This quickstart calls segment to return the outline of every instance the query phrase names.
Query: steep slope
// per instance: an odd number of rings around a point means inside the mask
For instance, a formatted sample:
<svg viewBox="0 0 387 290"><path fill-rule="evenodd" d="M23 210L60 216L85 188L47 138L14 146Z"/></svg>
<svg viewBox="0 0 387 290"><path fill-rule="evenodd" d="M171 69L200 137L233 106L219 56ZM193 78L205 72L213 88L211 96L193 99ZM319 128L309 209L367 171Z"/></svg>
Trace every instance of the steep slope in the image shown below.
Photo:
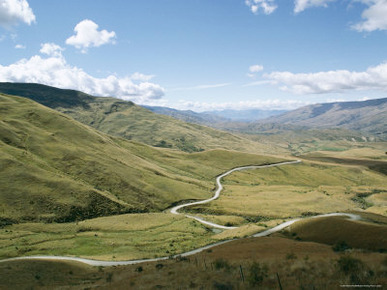
<svg viewBox="0 0 387 290"><path fill-rule="evenodd" d="M100 216L132 212L160 211L181 200L196 198L207 198L212 195L213 178L226 169L244 164L268 162L276 159L247 154L225 151L210 151L194 154L189 154L177 151L153 148L145 145L106 135L80 123L63 114L24 98L0 94L0 224L27 221L61 222L79 220Z"/></svg>
<svg viewBox="0 0 387 290"><path fill-rule="evenodd" d="M387 132L387 98L355 102L342 102L319 104L306 106L290 112L285 113L279 116L273 117L261 121L265 123L273 123L290 124L298 126L304 126L318 128L340 128L370 132L379 135Z"/></svg>
<svg viewBox="0 0 387 290"><path fill-rule="evenodd" d="M207 149L221 148L249 152L272 152L272 149L247 139L199 125L186 123L167 116L156 114L131 102L121 100L113 98L95 97L71 90L64 90L37 84L7 83L0 83L0 92L30 98L44 105L66 114L80 122L103 132L130 140L135 140L153 146L178 149L187 152L198 152Z"/></svg>

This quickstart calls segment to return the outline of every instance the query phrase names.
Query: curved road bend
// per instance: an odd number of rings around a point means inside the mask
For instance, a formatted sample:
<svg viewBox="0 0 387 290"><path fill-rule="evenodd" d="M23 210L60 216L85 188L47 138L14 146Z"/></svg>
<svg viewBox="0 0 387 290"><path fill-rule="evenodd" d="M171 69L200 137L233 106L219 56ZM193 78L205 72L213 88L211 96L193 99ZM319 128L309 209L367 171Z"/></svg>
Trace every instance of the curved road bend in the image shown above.
<svg viewBox="0 0 387 290"><path fill-rule="evenodd" d="M185 207L202 204L208 203L218 198L219 198L220 194L223 189L223 187L221 183L221 179L226 176L236 171L251 169L259 169L279 166L291 164L296 164L301 162L301 160L294 161L289 161L278 163L266 165L257 165L238 167L230 170L220 175L216 179L216 184L217 188L213 197L209 199L200 201L187 203L173 207L170 211L173 214L179 214L178 210L179 210ZM238 227L230 226L224 226L210 222L204 220L204 219L191 215L185 214L186 217L194 219L198 221L203 224L213 227L223 229L234 229Z"/></svg>
<svg viewBox="0 0 387 290"><path fill-rule="evenodd" d="M105 267L110 266L131 265L140 263L160 261L169 259L171 257L164 257L149 259L143 259L123 261L105 261L81 258L61 256L45 256L35 256L19 257L0 260L0 263L5 262L21 260L44 260L67 261L72 261L84 263L93 266L103 266ZM248 169L264 168L290 164L300 163L302 161L298 160L296 161L284 162L275 164L258 166L248 166L235 168L226 172L216 178L217 188L214 197L206 200L179 205L171 209L171 213L175 214L179 214L177 211L182 208L187 206L206 203L216 199L219 197L220 193L223 188L220 181L224 177L233 172ZM231 239L222 241L180 254L172 256L172 258L180 257L185 257L196 254L208 249L233 241L238 239ZM279 231L304 218L298 218L283 223L265 231L253 235L252 237L263 237ZM362 218L358 215L345 213L330 213L307 218L314 218L336 216L345 216L352 220L358 220ZM236 227L226 227L209 222L194 216L186 215L187 217L195 219L204 224L220 228L230 229Z"/></svg>

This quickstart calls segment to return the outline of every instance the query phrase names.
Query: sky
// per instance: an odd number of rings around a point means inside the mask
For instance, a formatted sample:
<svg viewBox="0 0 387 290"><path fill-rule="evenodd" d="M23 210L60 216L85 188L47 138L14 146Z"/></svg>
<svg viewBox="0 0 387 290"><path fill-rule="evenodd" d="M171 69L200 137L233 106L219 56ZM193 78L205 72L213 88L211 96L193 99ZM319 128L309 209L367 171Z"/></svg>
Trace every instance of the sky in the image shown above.
<svg viewBox="0 0 387 290"><path fill-rule="evenodd" d="M387 0L128 0L0 0L0 81L38 83L69 89L74 89L98 96L110 96L133 101L138 104L164 106L180 109L198 111L230 109L292 109L309 104L339 101L355 101L387 97Z"/></svg>

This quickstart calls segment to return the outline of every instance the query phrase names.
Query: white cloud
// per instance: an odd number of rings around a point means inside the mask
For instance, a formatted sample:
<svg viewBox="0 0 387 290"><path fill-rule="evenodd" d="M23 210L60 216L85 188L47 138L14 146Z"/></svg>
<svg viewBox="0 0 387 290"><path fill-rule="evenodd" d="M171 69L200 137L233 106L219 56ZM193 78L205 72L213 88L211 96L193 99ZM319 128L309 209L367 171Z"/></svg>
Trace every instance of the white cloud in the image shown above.
<svg viewBox="0 0 387 290"><path fill-rule="evenodd" d="M43 44L41 52L50 55L46 58L39 55L32 56L30 59L23 59L15 63L8 66L4 66L0 65L0 82L14 82L37 83L63 88L79 90L93 95L102 96L112 96L140 103L146 103L149 101L159 99L164 95L164 90L160 85L148 82L144 82L136 83L128 77L120 78L114 75L110 75L105 78L97 78L88 74L80 68L68 64L65 59L60 53L60 47L53 44Z"/></svg>
<svg viewBox="0 0 387 290"><path fill-rule="evenodd" d="M17 44L16 46L15 44L15 49L25 49L26 47L26 46L21 44Z"/></svg>
<svg viewBox="0 0 387 290"><path fill-rule="evenodd" d="M138 72L134 72L136 73L132 74L130 78L133 80L138 81L148 81L155 77L154 75L146 75Z"/></svg>
<svg viewBox="0 0 387 290"><path fill-rule="evenodd" d="M357 0L369 6L368 9L364 10L362 14L362 18L365 19L364 21L352 26L352 28L360 32L365 31L370 32L376 30L387 30L387 0Z"/></svg>
<svg viewBox="0 0 387 290"><path fill-rule="evenodd" d="M297 108L311 103L303 101L297 100L290 100L268 99L265 100L242 101L238 102L226 102L222 103L216 102L211 103L203 102L195 102L182 100L176 105L176 109L185 110L191 110L199 112L217 110L233 109L234 110L256 109L277 110L289 110Z"/></svg>
<svg viewBox="0 0 387 290"><path fill-rule="evenodd" d="M80 49L82 53L86 53L89 47L98 47L105 44L111 43L115 44L116 33L113 31L109 32L106 30L98 30L98 25L94 22L90 20L86 19L77 24L74 29L75 35L71 36L66 40L66 44L74 46L79 49Z"/></svg>
<svg viewBox="0 0 387 290"><path fill-rule="evenodd" d="M253 65L249 67L249 72L251 73L255 73L259 72L263 70L263 66L261 65Z"/></svg>
<svg viewBox="0 0 387 290"><path fill-rule="evenodd" d="M268 15L272 13L277 9L277 5L276 5L274 0L245 0L245 3L250 9L254 14L258 14L259 12L263 12L264 14Z"/></svg>
<svg viewBox="0 0 387 290"><path fill-rule="evenodd" d="M282 90L292 92L298 94L313 94L330 93L359 90L387 90L387 63L383 63L377 66L369 67L365 72L353 72L346 70L340 70L323 72L311 73L272 72L263 76L279 85L280 85Z"/></svg>
<svg viewBox="0 0 387 290"><path fill-rule="evenodd" d="M251 78L254 78L258 72L262 71L264 69L262 65L253 65L249 67L249 73L247 73L247 76Z"/></svg>
<svg viewBox="0 0 387 290"><path fill-rule="evenodd" d="M57 57L61 57L62 55L62 51L65 49L54 43L43 43L45 44L41 44L41 47L40 52L49 56Z"/></svg>
<svg viewBox="0 0 387 290"><path fill-rule="evenodd" d="M29 6L28 2L25 0L0 0L0 25L4 27L9 27L16 24L21 21L29 25L37 20L32 10Z"/></svg>
<svg viewBox="0 0 387 290"><path fill-rule="evenodd" d="M294 12L297 13L301 12L308 8L315 7L327 7L327 4L330 2L337 1L335 0L295 0L295 3Z"/></svg>

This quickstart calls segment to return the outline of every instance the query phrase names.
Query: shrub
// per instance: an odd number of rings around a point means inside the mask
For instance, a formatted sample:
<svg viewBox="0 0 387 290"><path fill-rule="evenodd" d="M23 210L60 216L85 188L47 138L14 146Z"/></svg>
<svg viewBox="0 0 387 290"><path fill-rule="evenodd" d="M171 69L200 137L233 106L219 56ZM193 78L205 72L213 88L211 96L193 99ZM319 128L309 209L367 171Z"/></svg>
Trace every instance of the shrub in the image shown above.
<svg viewBox="0 0 387 290"><path fill-rule="evenodd" d="M226 284L218 282L215 281L213 284L213 288L217 290L232 290L233 288L233 286L229 284Z"/></svg>
<svg viewBox="0 0 387 290"><path fill-rule="evenodd" d="M225 269L227 270L230 269L230 266L228 262L223 259L220 258L220 259L215 260L214 265L214 266L216 270Z"/></svg>
<svg viewBox="0 0 387 290"><path fill-rule="evenodd" d="M332 248L335 252L342 252L346 250L351 249L351 247L344 241L340 241L336 243Z"/></svg>
<svg viewBox="0 0 387 290"><path fill-rule="evenodd" d="M252 286L256 286L262 284L263 280L268 276L268 269L267 265L265 265L261 266L258 262L254 262L251 266L248 273L247 279L248 283Z"/></svg>
<svg viewBox="0 0 387 290"><path fill-rule="evenodd" d="M354 258L348 255L344 255L338 259L337 264L339 271L349 278L350 283L355 284L370 284L370 280L374 273L359 259Z"/></svg>
<svg viewBox="0 0 387 290"><path fill-rule="evenodd" d="M289 260L293 260L297 259L297 257L292 251L290 254L289 252L286 256L286 259Z"/></svg>
<svg viewBox="0 0 387 290"><path fill-rule="evenodd" d="M159 270L163 268L165 266L163 264L159 263L158 265L157 263L155 267L157 267L155 268Z"/></svg>

